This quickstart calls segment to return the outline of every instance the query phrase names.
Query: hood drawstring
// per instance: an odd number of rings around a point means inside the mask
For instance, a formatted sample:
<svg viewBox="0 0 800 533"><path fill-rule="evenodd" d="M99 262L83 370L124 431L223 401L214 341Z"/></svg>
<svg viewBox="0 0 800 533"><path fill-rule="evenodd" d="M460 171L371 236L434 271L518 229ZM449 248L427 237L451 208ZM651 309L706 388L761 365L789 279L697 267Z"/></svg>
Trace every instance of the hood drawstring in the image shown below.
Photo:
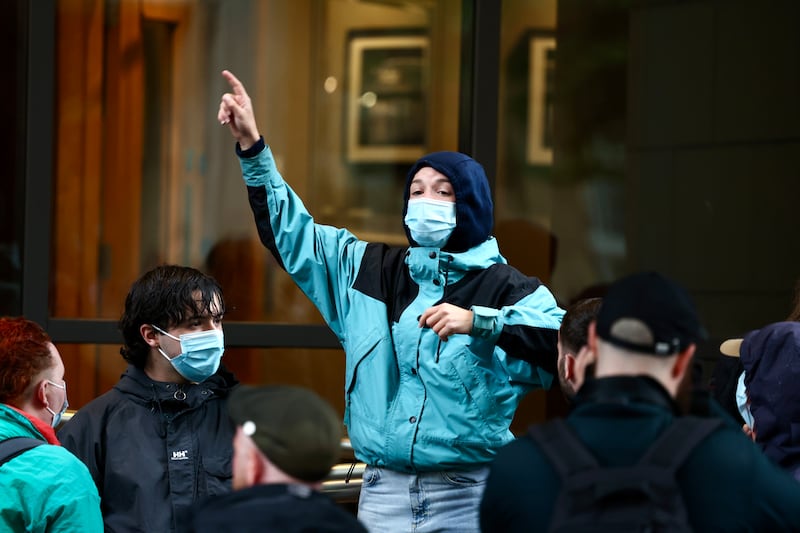
<svg viewBox="0 0 800 533"><path fill-rule="evenodd" d="M444 296L447 291L449 275L450 265L453 260L453 256L448 254L447 259L447 263L445 267L444 275L445 277L442 302L444 302ZM435 363L438 364L440 356L440 350L442 341L440 337L437 344L436 356L435 359Z"/></svg>
<svg viewBox="0 0 800 533"><path fill-rule="evenodd" d="M166 425L166 418L159 398L154 384L150 384L153 396L151 401L154 403L158 410L159 419L158 424L158 434L160 438L165 438L167 434ZM151 406L151 412L155 412L155 408Z"/></svg>

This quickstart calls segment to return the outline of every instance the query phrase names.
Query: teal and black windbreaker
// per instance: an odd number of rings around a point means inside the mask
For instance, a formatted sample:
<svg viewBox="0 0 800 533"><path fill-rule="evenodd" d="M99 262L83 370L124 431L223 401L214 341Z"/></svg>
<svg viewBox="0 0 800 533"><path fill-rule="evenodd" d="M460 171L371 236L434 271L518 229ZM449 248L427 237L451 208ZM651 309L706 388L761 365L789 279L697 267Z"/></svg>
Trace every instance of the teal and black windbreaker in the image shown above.
<svg viewBox="0 0 800 533"><path fill-rule="evenodd" d="M537 279L526 276L507 264L491 234L492 208L488 182L481 166L466 155L453 152L430 153L411 168L408 181L421 166L430 166L448 176L455 191L457 226L444 248L396 247L362 241L349 231L316 223L302 202L279 174L270 150L262 141L244 152L238 152L260 238L279 263L314 304L341 343L346 354L345 399L345 423L357 457L368 464L405 472L468 469L490 462L498 448L514 439L509 426L520 399L534 387L549 388L556 371L557 333L563 314L550 291ZM453 335L444 343L432 330L418 327L418 318L424 310L443 301L474 311L473 333Z"/></svg>

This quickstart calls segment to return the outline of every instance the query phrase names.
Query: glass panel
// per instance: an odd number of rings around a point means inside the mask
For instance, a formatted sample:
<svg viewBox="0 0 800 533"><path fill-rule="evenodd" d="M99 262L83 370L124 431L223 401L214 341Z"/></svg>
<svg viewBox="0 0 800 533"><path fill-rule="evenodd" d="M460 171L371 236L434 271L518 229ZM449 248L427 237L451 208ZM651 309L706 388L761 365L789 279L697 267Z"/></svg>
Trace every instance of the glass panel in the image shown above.
<svg viewBox="0 0 800 533"><path fill-rule="evenodd" d="M350 229L364 239L406 245L401 223L404 178L409 165L425 152L457 148L458 89L460 44L460 2L455 0L394 2L327 0L326 4L326 23L320 37L321 55L313 93L316 111L312 115L314 143L319 155L311 161L309 187L301 194L320 222Z"/></svg>
<svg viewBox="0 0 800 533"><path fill-rule="evenodd" d="M320 315L259 242L230 133L215 120L221 94L229 90L219 72L227 67L244 82L251 96L261 131L275 154L278 167L320 222L347 227L363 238L405 243L401 223L402 186L408 164L424 152L457 147L460 32L460 0L391 2L331 0L244 0L237 2L174 1L96 2L57 3L57 103L53 246L52 313L53 317L119 319L130 284L146 270L164 262L194 266L211 274L223 285L228 311L225 320L294 323L323 323ZM338 350L272 349L228 349L224 360L244 382L292 382L312 386L342 410L343 356ZM65 345L60 347L72 381L70 402L77 408L112 387L126 366L117 346Z"/></svg>
<svg viewBox="0 0 800 533"><path fill-rule="evenodd" d="M502 253L511 264L527 275L539 277L561 299L561 294L555 289L556 255L561 250L556 238L558 210L555 195L553 164L553 97L557 0L542 0L535 2L520 0L503 0L501 15L497 149L497 170L495 186L495 234ZM517 435L522 435L530 424L542 421L549 416L566 413L567 406L559 386L554 386L548 391L536 390L526 396L517 409L511 429Z"/></svg>
<svg viewBox="0 0 800 533"><path fill-rule="evenodd" d="M699 348L696 356L707 370L718 358L720 341L790 315L800 247L787 245L785 221L793 220L800 183L797 179L797 91L800 81L794 68L800 51L791 26L797 15L796 4L785 2L754 10L746 3L582 2L578 0L504 0L502 10L497 195L497 232L503 253L520 269L545 279L562 302L602 293L605 284L631 270L657 269L683 282L692 292L711 338Z"/></svg>
<svg viewBox="0 0 800 533"><path fill-rule="evenodd" d="M556 254L562 251L556 244L554 223L558 214L556 209L553 166L552 110L557 0L530 2L522 0L504 0L501 14L500 75L498 126L498 164L495 194L495 233L504 255L512 264L528 275L536 275L552 288Z"/></svg>
<svg viewBox="0 0 800 533"><path fill-rule="evenodd" d="M259 244L230 134L215 121L219 98L228 89L219 72L228 67L246 84L262 131L275 154L278 167L320 222L349 228L363 238L405 244L400 218L403 182L408 165L424 152L457 147L460 0L392 2L331 0L265 1L252 0L230 3L151 0L143 2L58 3L58 102L54 229L53 317L117 318L130 283L144 271L163 262L195 266L219 277L228 298L230 320L319 323L318 313Z"/></svg>
<svg viewBox="0 0 800 533"><path fill-rule="evenodd" d="M306 387L314 390L331 403L343 417L344 413L344 392L345 358L342 350L306 349L279 349L233 348L225 351L223 362L238 378L242 383L254 385L261 384L288 384Z"/></svg>
<svg viewBox="0 0 800 533"><path fill-rule="evenodd" d="M73 344L55 343L66 368L64 378L68 384L69 402L71 411L79 409L96 397L110 390L119 380L128 365L120 353L120 346L89 344Z"/></svg>
<svg viewBox="0 0 800 533"><path fill-rule="evenodd" d="M4 170L0 175L0 226L0 315L18 315L22 313L21 290L22 260L22 228L24 197L24 179L25 143L20 140L25 138L25 114L19 111L25 108L24 92L21 88L26 87L25 80L27 72L25 61L26 51L23 44L27 39L25 25L19 23L24 19L23 14L27 9L26 3L21 1L3 3L3 15L0 21L0 47L6 51L6 71L9 79L0 86L0 100L6 103L0 113L0 118L6 126L0 147L0 161L3 161Z"/></svg>

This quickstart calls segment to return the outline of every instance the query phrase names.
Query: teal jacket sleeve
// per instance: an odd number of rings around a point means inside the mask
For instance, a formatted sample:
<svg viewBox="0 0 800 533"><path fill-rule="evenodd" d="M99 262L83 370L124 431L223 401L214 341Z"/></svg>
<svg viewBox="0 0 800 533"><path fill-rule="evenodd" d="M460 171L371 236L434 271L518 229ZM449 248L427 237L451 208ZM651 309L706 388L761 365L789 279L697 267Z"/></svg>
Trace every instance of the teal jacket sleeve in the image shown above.
<svg viewBox="0 0 800 533"><path fill-rule="evenodd" d="M346 316L349 307L348 292L356 276L367 243L360 240L348 230L317 224L301 200L279 173L269 147L265 145L261 151L247 158L248 153L240 154L240 162L256 224L261 241L273 254L281 266L318 309L329 326L339 339L343 341L342 317Z"/></svg>

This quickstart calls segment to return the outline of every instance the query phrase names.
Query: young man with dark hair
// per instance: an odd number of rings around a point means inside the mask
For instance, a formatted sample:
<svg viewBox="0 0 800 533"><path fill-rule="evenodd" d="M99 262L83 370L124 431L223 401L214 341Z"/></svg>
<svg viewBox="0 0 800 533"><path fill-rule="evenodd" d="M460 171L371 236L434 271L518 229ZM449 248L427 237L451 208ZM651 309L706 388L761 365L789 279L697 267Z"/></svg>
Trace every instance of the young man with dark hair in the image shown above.
<svg viewBox="0 0 800 533"><path fill-rule="evenodd" d="M221 288L214 279L193 268L167 265L148 271L134 283L126 299L124 312L119 324L125 342L120 352L130 365L114 388L82 408L59 433L65 445L87 464L100 493L106 531L181 532L187 527L192 505L208 496L228 492L230 488L233 427L227 413L227 396L237 383L233 375L219 364L224 350L222 323L225 307Z"/></svg>

